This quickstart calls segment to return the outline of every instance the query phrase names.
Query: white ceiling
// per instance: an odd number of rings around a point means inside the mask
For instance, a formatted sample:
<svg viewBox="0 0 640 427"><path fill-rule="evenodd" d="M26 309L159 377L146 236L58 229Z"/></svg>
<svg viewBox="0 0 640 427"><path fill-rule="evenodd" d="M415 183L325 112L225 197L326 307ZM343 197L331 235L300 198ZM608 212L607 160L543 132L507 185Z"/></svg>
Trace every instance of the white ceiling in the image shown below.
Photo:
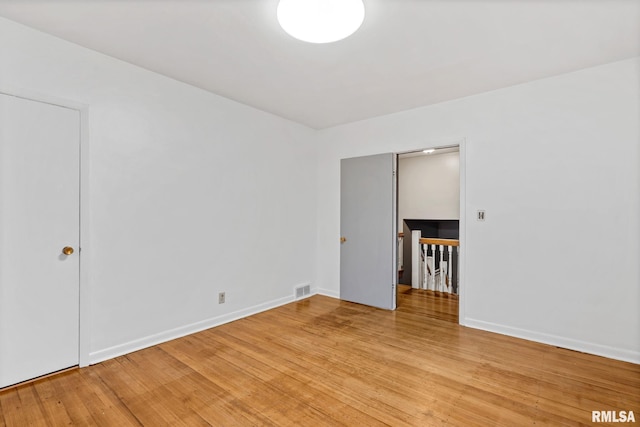
<svg viewBox="0 0 640 427"><path fill-rule="evenodd" d="M640 0L365 0L366 18L360 30L349 39L326 45L315 45L298 41L283 33L276 21L277 0L0 0L0 15L48 33L218 94L315 128L323 128L461 97L613 61L640 55Z"/></svg>

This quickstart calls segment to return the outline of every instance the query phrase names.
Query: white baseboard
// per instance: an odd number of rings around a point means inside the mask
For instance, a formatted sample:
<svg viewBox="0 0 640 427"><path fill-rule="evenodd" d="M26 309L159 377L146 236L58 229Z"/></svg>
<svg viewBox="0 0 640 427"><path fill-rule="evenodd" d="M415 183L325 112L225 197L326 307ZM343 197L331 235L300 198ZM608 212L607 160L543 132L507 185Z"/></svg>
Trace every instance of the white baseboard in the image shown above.
<svg viewBox="0 0 640 427"><path fill-rule="evenodd" d="M322 295L338 299L340 298L339 291L335 291L326 289L319 288L316 293Z"/></svg>
<svg viewBox="0 0 640 427"><path fill-rule="evenodd" d="M549 334L517 328L489 322L466 318L462 324L465 326L473 328L515 337L569 349L614 359L639 364L640 362L640 352L612 347L573 339Z"/></svg>
<svg viewBox="0 0 640 427"><path fill-rule="evenodd" d="M89 364L94 364L155 345L188 335L243 318L271 309L296 301L293 295L286 297L280 298L240 310L187 325L162 332L104 349L89 353Z"/></svg>

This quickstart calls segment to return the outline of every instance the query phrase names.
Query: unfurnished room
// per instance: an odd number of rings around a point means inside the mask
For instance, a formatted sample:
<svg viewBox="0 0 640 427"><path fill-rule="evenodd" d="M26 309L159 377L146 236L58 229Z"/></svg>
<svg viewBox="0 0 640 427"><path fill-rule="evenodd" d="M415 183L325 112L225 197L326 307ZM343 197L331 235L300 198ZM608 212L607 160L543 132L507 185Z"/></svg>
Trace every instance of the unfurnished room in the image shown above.
<svg viewBox="0 0 640 427"><path fill-rule="evenodd" d="M415 426L638 425L640 415L640 0L0 0L0 426L201 426Z"/></svg>

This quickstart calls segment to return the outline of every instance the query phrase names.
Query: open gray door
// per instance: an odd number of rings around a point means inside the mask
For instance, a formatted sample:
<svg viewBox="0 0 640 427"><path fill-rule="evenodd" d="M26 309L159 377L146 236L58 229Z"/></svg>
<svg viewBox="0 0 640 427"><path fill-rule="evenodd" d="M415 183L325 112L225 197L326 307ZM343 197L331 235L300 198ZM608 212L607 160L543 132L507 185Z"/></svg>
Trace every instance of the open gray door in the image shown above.
<svg viewBox="0 0 640 427"><path fill-rule="evenodd" d="M396 261L397 236L396 225L396 155L389 153L341 160L341 234L340 299L386 309L396 309L396 284L397 280Z"/></svg>

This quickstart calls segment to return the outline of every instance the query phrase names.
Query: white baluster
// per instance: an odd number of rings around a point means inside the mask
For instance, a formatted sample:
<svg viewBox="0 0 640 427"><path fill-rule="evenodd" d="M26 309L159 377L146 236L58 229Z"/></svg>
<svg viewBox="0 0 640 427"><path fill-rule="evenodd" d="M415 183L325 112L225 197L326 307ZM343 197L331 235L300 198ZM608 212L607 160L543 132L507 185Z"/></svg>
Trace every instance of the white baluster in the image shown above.
<svg viewBox="0 0 640 427"><path fill-rule="evenodd" d="M444 245L439 245L439 278L438 291L443 291L444 287L444 275L445 275L443 267L444 265Z"/></svg>
<svg viewBox="0 0 640 427"><path fill-rule="evenodd" d="M459 259L460 261L459 255L460 251L460 247L458 245L456 248L456 258L458 262L457 263L457 268L456 287L456 294L459 294L459 286L460 270L459 268L460 264Z"/></svg>
<svg viewBox="0 0 640 427"><path fill-rule="evenodd" d="M428 289L433 291L436 287L435 280L435 265L436 249L436 245L431 243L430 271L429 280L430 280Z"/></svg>
<svg viewBox="0 0 640 427"><path fill-rule="evenodd" d="M452 287L452 260L453 246L448 246L448 252L447 273L447 279L446 283L447 287L447 291L448 293L452 293L453 288Z"/></svg>
<svg viewBox="0 0 640 427"><path fill-rule="evenodd" d="M420 272L421 262L421 254L420 245L419 241L421 237L421 230L412 230L411 240L412 272L412 276L411 280L412 288L417 289L421 288L420 280L421 278Z"/></svg>
<svg viewBox="0 0 640 427"><path fill-rule="evenodd" d="M404 270L403 269L403 262L404 258L403 253L403 236L399 236L398 239L398 247L397 251L398 261L398 271Z"/></svg>
<svg viewBox="0 0 640 427"><path fill-rule="evenodd" d="M428 271L429 271L428 262L428 244L424 244L420 246L422 251L423 249L423 266L422 264L423 270L423 274L422 289L427 289L428 285L429 276Z"/></svg>

